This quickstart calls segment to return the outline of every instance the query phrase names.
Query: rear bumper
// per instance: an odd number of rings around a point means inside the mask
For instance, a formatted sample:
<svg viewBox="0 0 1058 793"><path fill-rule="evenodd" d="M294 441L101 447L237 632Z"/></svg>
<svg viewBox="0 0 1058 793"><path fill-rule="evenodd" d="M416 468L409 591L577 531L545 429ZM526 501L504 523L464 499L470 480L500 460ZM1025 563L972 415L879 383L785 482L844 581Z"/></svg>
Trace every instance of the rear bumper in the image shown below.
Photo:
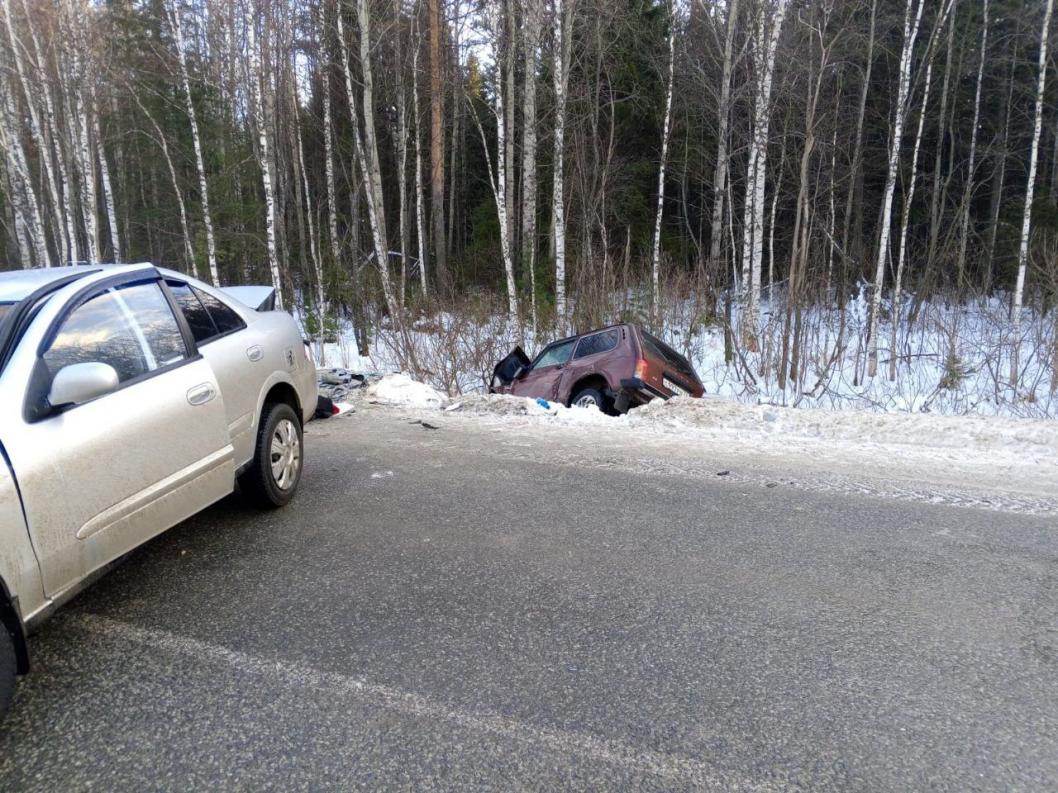
<svg viewBox="0 0 1058 793"><path fill-rule="evenodd" d="M670 395L639 378L624 378L620 382L620 388L615 397L614 406L618 413L623 413L632 407L648 402L655 398L669 399Z"/></svg>

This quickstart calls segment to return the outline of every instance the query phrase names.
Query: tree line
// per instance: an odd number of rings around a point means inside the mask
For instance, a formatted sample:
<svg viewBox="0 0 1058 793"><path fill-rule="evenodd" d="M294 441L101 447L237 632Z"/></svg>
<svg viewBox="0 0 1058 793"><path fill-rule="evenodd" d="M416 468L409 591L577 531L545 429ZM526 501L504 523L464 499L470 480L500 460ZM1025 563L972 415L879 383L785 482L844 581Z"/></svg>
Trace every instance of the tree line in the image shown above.
<svg viewBox="0 0 1058 793"><path fill-rule="evenodd" d="M666 289L703 296L704 313L718 318L736 302L739 343L752 351L764 316L783 319L795 340L802 305L842 305L860 289L870 296L869 374L876 373L883 320L893 330L930 296L959 301L1004 294L1015 329L1027 301L1047 312L1058 297L1058 80L1052 42L1052 0L82 0L0 0L0 240L8 266L41 266L70 261L155 261L219 284L266 280L323 332L337 315L398 319L471 293L496 294L510 319L535 327L579 327L597 320L597 297L619 290L635 289L644 321L660 325Z"/></svg>

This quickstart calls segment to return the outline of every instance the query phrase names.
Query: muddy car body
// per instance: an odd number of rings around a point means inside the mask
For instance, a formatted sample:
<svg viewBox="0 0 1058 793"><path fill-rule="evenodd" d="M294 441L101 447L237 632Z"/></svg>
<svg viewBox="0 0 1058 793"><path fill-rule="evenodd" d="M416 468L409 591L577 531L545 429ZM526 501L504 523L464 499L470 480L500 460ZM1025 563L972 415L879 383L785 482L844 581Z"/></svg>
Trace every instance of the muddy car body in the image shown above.
<svg viewBox="0 0 1058 793"><path fill-rule="evenodd" d="M607 412L620 413L656 398L668 399L674 396L702 397L704 389L699 378L686 358L636 325L621 324L558 340L548 345L531 361L519 346L495 367L490 392L543 399L571 406L596 407Z"/></svg>

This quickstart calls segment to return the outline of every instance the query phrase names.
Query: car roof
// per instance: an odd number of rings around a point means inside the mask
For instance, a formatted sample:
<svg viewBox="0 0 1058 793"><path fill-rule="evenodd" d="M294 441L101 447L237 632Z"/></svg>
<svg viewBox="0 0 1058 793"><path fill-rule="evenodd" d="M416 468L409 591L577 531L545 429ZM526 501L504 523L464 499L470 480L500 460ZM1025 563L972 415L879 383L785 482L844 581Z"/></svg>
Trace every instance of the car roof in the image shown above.
<svg viewBox="0 0 1058 793"><path fill-rule="evenodd" d="M26 297L37 289L61 278L78 273L86 275L99 270L98 266L82 265L41 268L22 270L15 270L0 272L0 302L16 302Z"/></svg>
<svg viewBox="0 0 1058 793"><path fill-rule="evenodd" d="M0 303L17 302L27 297L35 291L51 283L74 276L81 277L103 271L118 273L153 266L148 264L122 265L101 265L80 264L52 267L4 271L0 272Z"/></svg>

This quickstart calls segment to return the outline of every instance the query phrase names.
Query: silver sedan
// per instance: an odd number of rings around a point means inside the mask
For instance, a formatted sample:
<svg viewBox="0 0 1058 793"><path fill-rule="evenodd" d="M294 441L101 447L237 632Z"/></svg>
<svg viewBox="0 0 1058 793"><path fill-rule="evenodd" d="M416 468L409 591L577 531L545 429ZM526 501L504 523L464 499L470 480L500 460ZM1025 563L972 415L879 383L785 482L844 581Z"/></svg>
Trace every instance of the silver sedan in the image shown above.
<svg viewBox="0 0 1058 793"><path fill-rule="evenodd" d="M292 317L272 309L273 290L257 286L220 291L184 275L147 265L66 267L0 273L0 639L0 715L11 702L16 674L29 670L25 634L128 551L232 492L237 487L263 506L282 506L293 497L302 473L304 425L317 406L315 369Z"/></svg>

